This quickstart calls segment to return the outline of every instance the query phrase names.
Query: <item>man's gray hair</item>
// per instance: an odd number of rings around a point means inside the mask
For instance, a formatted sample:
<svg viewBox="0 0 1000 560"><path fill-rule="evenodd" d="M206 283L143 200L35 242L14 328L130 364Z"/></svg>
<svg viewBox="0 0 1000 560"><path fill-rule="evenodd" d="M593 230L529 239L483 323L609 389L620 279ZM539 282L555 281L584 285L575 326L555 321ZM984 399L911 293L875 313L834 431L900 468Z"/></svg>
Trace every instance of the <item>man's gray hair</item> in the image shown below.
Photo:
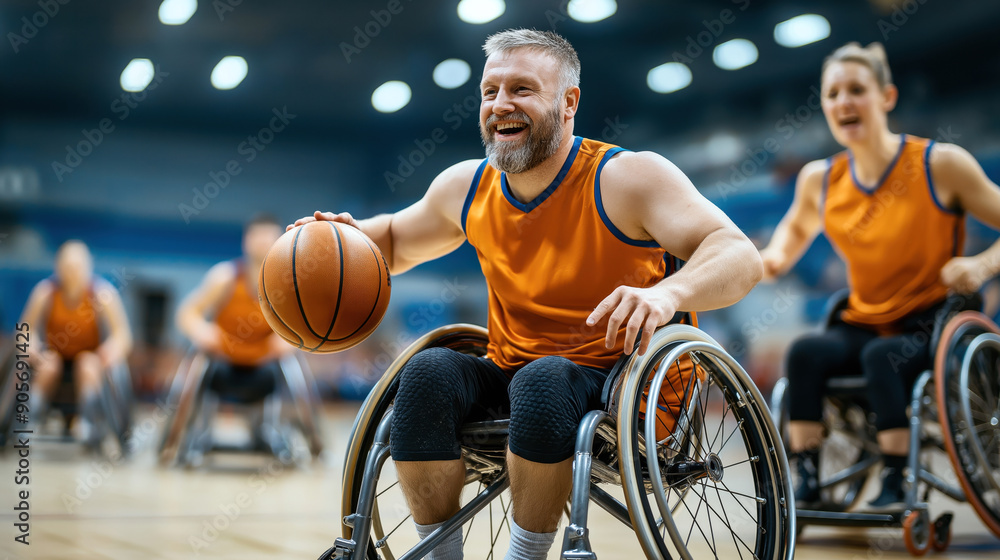
<svg viewBox="0 0 1000 560"><path fill-rule="evenodd" d="M527 48L537 50L548 54L556 59L560 66L560 84L562 90L579 86L581 65L577 53L571 44L563 37L551 31L539 31L532 29L512 29L497 33L488 37L483 47L487 57L497 54L503 54L518 48Z"/></svg>

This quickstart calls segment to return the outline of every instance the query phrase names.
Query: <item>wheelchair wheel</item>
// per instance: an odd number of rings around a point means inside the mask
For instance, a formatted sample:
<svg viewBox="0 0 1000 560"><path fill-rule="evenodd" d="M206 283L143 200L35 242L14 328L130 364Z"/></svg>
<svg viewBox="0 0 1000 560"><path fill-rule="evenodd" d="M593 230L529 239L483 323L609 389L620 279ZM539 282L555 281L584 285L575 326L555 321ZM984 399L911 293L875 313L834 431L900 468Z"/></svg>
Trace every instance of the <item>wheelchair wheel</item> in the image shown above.
<svg viewBox="0 0 1000 560"><path fill-rule="evenodd" d="M321 403L315 381L310 370L298 356L288 355L280 359L280 368L284 385L288 393L290 402L292 422L305 441L312 457L317 457L323 451L323 441L321 428Z"/></svg>
<svg viewBox="0 0 1000 560"><path fill-rule="evenodd" d="M436 347L444 347L476 356L486 355L487 330L473 325L453 325L435 330L414 342L390 366L365 400L352 428L344 469L342 510L344 518L357 511L368 451L372 448L378 426L390 409L398 387L398 375L408 360L421 350ZM378 473L372 519L370 542L357 544L367 547L367 558L391 560L400 556L418 543L418 539L391 460L386 460ZM466 486L462 497L463 505L491 484L506 481L505 456L506 422L494 421L467 426L463 431L472 430L468 435L469 442L463 442L463 455L467 464ZM476 558L478 553L468 549L469 543L489 548L481 557L501 558L502 550L494 548L508 543L510 502L506 495L500 494L465 525L466 558ZM343 524L343 537L350 538L353 532L352 527Z"/></svg>
<svg viewBox="0 0 1000 560"><path fill-rule="evenodd" d="M860 498L872 468L879 459L877 444L865 411L858 403L839 397L829 397L824 400L823 423L827 433L823 441L820 454L819 475L820 493L823 511L846 511L855 505ZM775 385L771 403L772 415L784 441L788 441L788 413L787 378L783 378ZM789 455L789 466L794 488L799 484L797 467L793 456Z"/></svg>
<svg viewBox="0 0 1000 560"><path fill-rule="evenodd" d="M669 541L681 557L790 559L794 552L794 505L787 463L781 441L762 396L745 372L715 341L697 329L677 324L657 331L645 356L632 356L614 408L617 418L621 476L634 529L648 558L670 558ZM676 396L677 410L656 405L662 411L669 411L671 425L657 432L657 424L665 422L662 414L643 415L645 395L664 395L663 389ZM697 371L663 385L669 369L675 364L682 368L687 360Z"/></svg>
<svg viewBox="0 0 1000 560"><path fill-rule="evenodd" d="M1000 536L1000 376L1000 338L997 326L979 312L964 312L957 315L945 328L939 343L935 364L935 382L942 435L949 458L968 500L984 523L995 535Z"/></svg>
<svg viewBox="0 0 1000 560"><path fill-rule="evenodd" d="M846 511L855 505L862 495L864 487L874 466L879 458L878 445L865 411L855 403L849 403L830 399L826 406L824 421L829 432L822 445L820 464L820 492L824 507L836 511Z"/></svg>
<svg viewBox="0 0 1000 560"><path fill-rule="evenodd" d="M196 416L195 411L204 391L204 380L209 364L207 356L193 353L182 360L172 381L168 396L169 413L159 448L159 465L164 466L173 466L178 460L183 442Z"/></svg>
<svg viewBox="0 0 1000 560"><path fill-rule="evenodd" d="M934 525L930 522L928 514L926 510L911 511L903 521L904 543L910 554L917 557L922 556L930 549L934 540Z"/></svg>

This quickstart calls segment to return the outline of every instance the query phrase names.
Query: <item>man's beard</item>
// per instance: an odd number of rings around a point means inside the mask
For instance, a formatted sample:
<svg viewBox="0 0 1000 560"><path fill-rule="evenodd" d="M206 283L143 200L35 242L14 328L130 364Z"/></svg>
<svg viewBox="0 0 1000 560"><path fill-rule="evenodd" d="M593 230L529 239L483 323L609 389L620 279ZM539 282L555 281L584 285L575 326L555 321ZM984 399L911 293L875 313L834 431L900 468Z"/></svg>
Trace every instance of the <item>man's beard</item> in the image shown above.
<svg viewBox="0 0 1000 560"><path fill-rule="evenodd" d="M487 157L491 166L506 173L515 174L529 171L557 152L563 138L563 130L560 124L560 110L558 104L535 124L524 112L516 112L500 117L492 113L484 126L480 124L481 134ZM527 139L519 143L500 141L495 139L494 123L500 120L516 120L525 122L529 126Z"/></svg>

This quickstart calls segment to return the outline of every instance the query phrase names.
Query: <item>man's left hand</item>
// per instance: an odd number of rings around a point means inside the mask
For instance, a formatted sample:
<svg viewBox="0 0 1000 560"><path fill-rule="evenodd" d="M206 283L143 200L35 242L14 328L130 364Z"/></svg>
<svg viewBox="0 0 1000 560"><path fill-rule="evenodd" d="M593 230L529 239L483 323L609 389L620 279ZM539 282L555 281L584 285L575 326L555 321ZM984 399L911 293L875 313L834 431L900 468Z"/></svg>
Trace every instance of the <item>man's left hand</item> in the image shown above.
<svg viewBox="0 0 1000 560"><path fill-rule="evenodd" d="M642 337L638 351L640 355L644 354L656 328L669 322L677 310L677 304L672 296L661 287L643 288L620 286L601 302L587 319L587 326L593 326L606 315L610 313L606 338L606 348L615 347L620 326L627 321L624 348L625 354L631 354L637 337L641 331Z"/></svg>

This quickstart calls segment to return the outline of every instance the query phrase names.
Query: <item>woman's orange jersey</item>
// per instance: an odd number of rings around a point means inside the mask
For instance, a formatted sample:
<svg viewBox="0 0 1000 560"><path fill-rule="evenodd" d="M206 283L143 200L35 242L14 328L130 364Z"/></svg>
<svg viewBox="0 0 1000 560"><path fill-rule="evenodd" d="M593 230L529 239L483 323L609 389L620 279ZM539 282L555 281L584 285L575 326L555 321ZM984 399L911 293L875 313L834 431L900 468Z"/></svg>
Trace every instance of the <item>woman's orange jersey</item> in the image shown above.
<svg viewBox="0 0 1000 560"><path fill-rule="evenodd" d="M897 332L897 321L910 313L928 308L946 297L947 288L940 280L941 269L948 260L961 254L965 235L964 214L943 207L935 196L929 162L933 141L901 135L899 151L879 182L870 188L861 185L855 174L852 153L846 151L830 158L825 184L824 219L826 235L847 263L850 294L847 308L841 316L845 322L887 334Z"/></svg>
<svg viewBox="0 0 1000 560"><path fill-rule="evenodd" d="M249 366L256 365L268 351L268 338L273 332L263 317L256 294L250 294L245 276L245 267L240 260L234 263L237 270L230 298L220 309L215 317L215 322L223 332L223 351L233 364Z"/></svg>
<svg viewBox="0 0 1000 560"><path fill-rule="evenodd" d="M576 137L569 156L554 180L538 197L527 203L518 202L511 193L505 175L484 161L478 169L463 208L462 222L469 242L476 250L488 286L489 306L487 356L506 371L512 371L545 356L562 356L580 365L609 369L624 352L625 325L621 327L615 348L605 348L606 320L588 328L585 321L598 304L619 286L648 287L660 282L672 269L668 254L655 242L630 239L613 225L604 211L601 196L600 173L606 162L623 148Z"/></svg>
<svg viewBox="0 0 1000 560"><path fill-rule="evenodd" d="M58 281L53 279L54 288L45 327L46 341L49 348L55 351L65 360L71 360L80 352L97 350L101 342L100 328L94 296L93 284L87 289L79 302L71 308L59 287Z"/></svg>

